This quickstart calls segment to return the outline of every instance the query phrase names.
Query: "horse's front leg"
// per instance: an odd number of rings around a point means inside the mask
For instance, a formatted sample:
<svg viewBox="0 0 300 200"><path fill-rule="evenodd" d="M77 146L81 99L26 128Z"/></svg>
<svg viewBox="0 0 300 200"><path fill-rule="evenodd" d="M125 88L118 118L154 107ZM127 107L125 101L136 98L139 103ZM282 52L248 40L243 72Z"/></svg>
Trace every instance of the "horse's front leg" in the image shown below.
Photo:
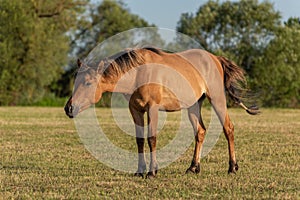
<svg viewBox="0 0 300 200"><path fill-rule="evenodd" d="M156 175L158 170L158 166L156 158L156 141L157 133L158 115L158 106L153 106L151 107L150 107L147 113L148 123L148 143L150 150L150 162L149 171L147 175L147 178L154 178Z"/></svg>
<svg viewBox="0 0 300 200"><path fill-rule="evenodd" d="M135 174L135 176L139 176L143 177L146 170L146 166L144 150L144 140L145 142L144 135L144 112L141 112L132 107L130 107L130 111L132 115L135 125L136 137L136 141L138 148L138 168Z"/></svg>
<svg viewBox="0 0 300 200"><path fill-rule="evenodd" d="M200 159L202 146L204 141L205 135L206 130L204 124L202 120L201 113L201 107L202 101L198 101L200 102L193 105L193 106L188 109L188 111L189 119L192 125L194 130L195 140L195 145L193 158L190 166L186 171L186 173L199 173L200 171Z"/></svg>

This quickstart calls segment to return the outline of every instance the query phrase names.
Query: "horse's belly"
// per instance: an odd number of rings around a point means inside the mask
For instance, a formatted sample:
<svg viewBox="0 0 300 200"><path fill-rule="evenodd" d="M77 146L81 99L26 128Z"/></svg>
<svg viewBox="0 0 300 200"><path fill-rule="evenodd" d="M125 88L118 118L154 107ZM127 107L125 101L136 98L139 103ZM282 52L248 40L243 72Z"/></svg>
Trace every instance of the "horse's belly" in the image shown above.
<svg viewBox="0 0 300 200"><path fill-rule="evenodd" d="M167 98L163 98L160 103L159 106L159 110L163 111L167 111L169 112L181 110L182 108L179 101L176 99Z"/></svg>
<svg viewBox="0 0 300 200"><path fill-rule="evenodd" d="M173 92L166 90L164 90L161 97L162 97L160 102L159 105L159 109L165 111L169 111L169 112L173 111L177 111L183 109L183 108L187 108L193 105L199 98L200 97L195 97L192 93L184 95L179 94L175 95Z"/></svg>

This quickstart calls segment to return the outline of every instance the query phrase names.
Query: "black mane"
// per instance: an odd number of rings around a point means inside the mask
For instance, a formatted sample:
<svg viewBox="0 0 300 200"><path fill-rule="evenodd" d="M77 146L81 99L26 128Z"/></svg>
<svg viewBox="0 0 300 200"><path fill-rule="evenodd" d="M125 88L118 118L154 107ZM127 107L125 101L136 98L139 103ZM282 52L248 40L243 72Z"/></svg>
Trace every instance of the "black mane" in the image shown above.
<svg viewBox="0 0 300 200"><path fill-rule="evenodd" d="M125 73L131 69L140 65L146 64L145 63L144 57L141 51L143 50L147 50L155 53L160 55L162 52L160 49L152 47L145 47L141 48L137 48L127 49L105 59L100 62L98 68L101 68L98 71L104 75L104 77L115 76L117 76Z"/></svg>

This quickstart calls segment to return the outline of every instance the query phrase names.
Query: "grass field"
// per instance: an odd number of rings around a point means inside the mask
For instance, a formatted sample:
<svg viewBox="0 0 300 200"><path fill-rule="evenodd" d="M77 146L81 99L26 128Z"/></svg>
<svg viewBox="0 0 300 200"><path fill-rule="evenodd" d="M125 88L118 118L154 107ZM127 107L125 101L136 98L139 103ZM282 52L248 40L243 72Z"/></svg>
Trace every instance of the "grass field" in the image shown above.
<svg viewBox="0 0 300 200"><path fill-rule="evenodd" d="M93 157L85 148L78 135L73 122L65 116L62 108L22 107L0 107L0 153L1 157L0 166L0 199L151 199L281 199L300 199L300 110L272 109L263 109L260 116L249 116L244 111L237 109L229 109L230 114L235 126L235 140L237 157L240 169L236 175L227 175L228 163L227 143L223 133L211 153L201 160L201 173L197 175L185 175L184 172L190 163L193 150L192 146L178 160L167 167L160 170L156 179L151 180L135 177L131 174L114 170L106 166ZM109 109L96 109L100 120L107 120L105 130L112 133L106 136L122 147L136 151L135 138L124 134L114 125ZM173 133L172 123L167 123L158 139L159 145L167 144ZM204 113L210 115L208 110L204 110ZM170 118L177 116L174 112ZM192 137L192 133L187 133Z"/></svg>

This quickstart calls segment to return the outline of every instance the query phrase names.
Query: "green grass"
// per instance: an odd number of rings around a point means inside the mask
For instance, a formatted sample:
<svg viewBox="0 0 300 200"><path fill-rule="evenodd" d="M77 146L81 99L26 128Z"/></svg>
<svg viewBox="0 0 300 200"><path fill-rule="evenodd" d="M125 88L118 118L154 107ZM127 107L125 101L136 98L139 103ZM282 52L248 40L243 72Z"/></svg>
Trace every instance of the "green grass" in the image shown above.
<svg viewBox="0 0 300 200"><path fill-rule="evenodd" d="M227 142L222 134L216 145L209 155L201 160L201 173L197 175L185 175L184 172L190 163L193 150L192 146L178 160L167 167L160 170L156 179L150 180L135 177L131 174L114 170L106 166L97 160L86 150L77 133L73 122L64 115L63 108L21 107L0 107L0 199L125 199L240 199L300 199L300 155L300 110L282 109L265 109L260 116L249 116L244 111L237 109L228 110L235 125L235 140L237 157L240 169L236 175L227 175L228 161ZM105 124L104 128L108 138L117 145L123 148L136 151L134 138L123 133L116 126L111 118L111 113L109 109L96 109L99 120ZM173 122L177 120L176 113L168 115L166 124L158 138L159 148L164 146L173 138L176 127ZM209 115L209 110L204 110L205 114ZM192 137L192 133L187 133Z"/></svg>

